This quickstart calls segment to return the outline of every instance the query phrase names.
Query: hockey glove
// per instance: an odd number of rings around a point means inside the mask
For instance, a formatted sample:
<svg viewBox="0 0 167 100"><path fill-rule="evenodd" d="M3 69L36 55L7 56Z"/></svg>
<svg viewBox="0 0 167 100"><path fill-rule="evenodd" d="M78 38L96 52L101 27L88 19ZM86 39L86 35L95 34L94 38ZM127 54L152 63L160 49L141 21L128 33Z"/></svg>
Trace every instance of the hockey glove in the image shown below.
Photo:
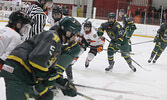
<svg viewBox="0 0 167 100"><path fill-rule="evenodd" d="M77 90L74 85L75 84L71 83L68 79L59 78L59 80L58 78L56 82L61 85L65 87L65 89L61 89L64 95L70 96L73 97L77 95Z"/></svg>
<svg viewBox="0 0 167 100"><path fill-rule="evenodd" d="M98 28L97 34L99 35L97 36L102 36L104 34L104 30L103 32L102 28Z"/></svg>
<svg viewBox="0 0 167 100"><path fill-rule="evenodd" d="M154 38L154 42L153 40L154 44L156 42L158 42L159 38L159 34L157 32L157 34Z"/></svg>
<svg viewBox="0 0 167 100"><path fill-rule="evenodd" d="M40 82L39 84L35 85L34 92L38 95L36 99L37 100L47 100L45 99L49 100L52 100L53 98L53 93L54 92L50 91L51 90L46 87Z"/></svg>
<svg viewBox="0 0 167 100"><path fill-rule="evenodd" d="M131 31L131 29L128 25L125 29L127 31Z"/></svg>
<svg viewBox="0 0 167 100"><path fill-rule="evenodd" d="M99 45L101 46L97 47L97 51L100 52L102 52L103 48L103 46Z"/></svg>
<svg viewBox="0 0 167 100"><path fill-rule="evenodd" d="M58 72L57 70L59 70L55 68L57 67L50 67L49 70L48 74L45 78L41 78L41 80L39 77L40 83L41 81L44 86L49 88L50 89L55 86L56 80L57 79L61 77L61 76Z"/></svg>
<svg viewBox="0 0 167 100"><path fill-rule="evenodd" d="M56 78L57 79L61 76L57 74L53 74L51 75L50 76L50 77L47 82L47 87L50 89L54 87L56 82Z"/></svg>

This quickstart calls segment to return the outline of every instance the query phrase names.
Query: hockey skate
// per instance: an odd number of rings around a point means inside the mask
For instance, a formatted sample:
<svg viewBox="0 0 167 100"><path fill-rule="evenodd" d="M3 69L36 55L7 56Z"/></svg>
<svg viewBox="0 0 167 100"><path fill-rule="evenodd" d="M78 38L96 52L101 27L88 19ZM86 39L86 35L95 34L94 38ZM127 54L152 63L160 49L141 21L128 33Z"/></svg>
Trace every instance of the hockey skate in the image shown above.
<svg viewBox="0 0 167 100"><path fill-rule="evenodd" d="M156 60L154 58L153 63L156 63Z"/></svg>
<svg viewBox="0 0 167 100"><path fill-rule="evenodd" d="M89 64L89 62L87 60L85 63L85 68L88 68Z"/></svg>
<svg viewBox="0 0 167 100"><path fill-rule="evenodd" d="M157 54L153 61L153 63L157 63L156 62L159 57Z"/></svg>
<svg viewBox="0 0 167 100"><path fill-rule="evenodd" d="M153 58L150 58L148 61L148 63L152 63L151 62Z"/></svg>
<svg viewBox="0 0 167 100"><path fill-rule="evenodd" d="M148 61L148 63L152 63L151 62L154 57L156 53L152 51L150 58ZM155 59L154 58L154 60L155 60Z"/></svg>
<svg viewBox="0 0 167 100"><path fill-rule="evenodd" d="M109 65L110 63L109 67L105 68L106 73L107 72L110 71L112 71L114 63L116 62L113 61L109 61Z"/></svg>
<svg viewBox="0 0 167 100"><path fill-rule="evenodd" d="M136 68L131 64L128 66L135 72L136 72Z"/></svg>
<svg viewBox="0 0 167 100"><path fill-rule="evenodd" d="M113 66L110 65L109 67L105 68L105 71L109 72L107 71L112 71L113 67Z"/></svg>

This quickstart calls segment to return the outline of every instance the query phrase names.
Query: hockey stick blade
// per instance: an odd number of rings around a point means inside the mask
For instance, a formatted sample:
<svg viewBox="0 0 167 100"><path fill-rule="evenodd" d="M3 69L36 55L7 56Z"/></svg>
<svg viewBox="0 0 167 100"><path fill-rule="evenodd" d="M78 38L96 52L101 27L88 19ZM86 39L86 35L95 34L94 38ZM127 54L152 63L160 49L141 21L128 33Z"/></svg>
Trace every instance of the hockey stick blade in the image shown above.
<svg viewBox="0 0 167 100"><path fill-rule="evenodd" d="M133 59L131 58L132 61L138 65L138 66L147 71L151 71L152 70L146 69L143 67Z"/></svg>

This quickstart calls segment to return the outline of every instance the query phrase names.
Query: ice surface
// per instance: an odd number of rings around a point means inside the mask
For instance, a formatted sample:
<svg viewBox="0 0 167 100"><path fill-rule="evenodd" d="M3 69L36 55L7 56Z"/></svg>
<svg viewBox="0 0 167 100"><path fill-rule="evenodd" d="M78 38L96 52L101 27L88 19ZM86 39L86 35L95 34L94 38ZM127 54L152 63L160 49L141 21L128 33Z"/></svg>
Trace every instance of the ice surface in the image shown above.
<svg viewBox="0 0 167 100"><path fill-rule="evenodd" d="M148 43L140 44L132 46L132 52L136 54L131 56L134 60L140 64L146 69L148 69L152 71L148 71L144 70L138 66L134 63L132 64L137 68L137 72L132 72L130 68L128 66L125 60L121 57L120 53L116 53L114 57L115 61L115 63L113 71L106 74L104 68L108 67L107 55L107 51L103 51L96 56L90 64L88 68L85 68L85 60L87 56L89 48L83 55L82 55L74 65L73 68L74 79L74 83L79 84L106 89L116 90L125 92L126 93L110 92L101 90L91 89L87 88L77 87L78 91L79 92L91 97L97 100L114 100L115 97L122 96L122 100L167 100L167 56L166 54L167 50L164 50L164 51L159 59L158 59L156 64L148 64L147 61L149 58L152 50L154 46L154 43L150 42ZM63 96L61 92L55 96L54 100L88 100L80 96L72 97L74 98L70 97ZM5 97L5 85L3 79L4 78L0 78L0 100L6 100ZM137 37L133 36L131 40L132 40L132 44L150 40L154 40L151 38ZM108 44L107 40L104 47L106 49L108 45ZM5 26L3 22L0 23L1 27ZM127 92L131 92L128 95Z"/></svg>

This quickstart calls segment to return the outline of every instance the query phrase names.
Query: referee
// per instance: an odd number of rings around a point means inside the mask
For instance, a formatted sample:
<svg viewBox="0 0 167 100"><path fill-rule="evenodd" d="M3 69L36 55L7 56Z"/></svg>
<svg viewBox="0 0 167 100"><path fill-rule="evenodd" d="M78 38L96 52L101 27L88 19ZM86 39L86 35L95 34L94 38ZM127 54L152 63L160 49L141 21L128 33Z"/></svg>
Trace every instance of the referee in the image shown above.
<svg viewBox="0 0 167 100"><path fill-rule="evenodd" d="M44 28L46 24L46 20L47 16L45 13L46 10L47 12L47 8L49 8L53 5L53 1L51 0L38 0L38 2L36 2L32 5L26 9L25 10L25 11L30 17L33 23L31 30L28 37L26 38L28 39L34 36L35 35L39 34L44 31Z"/></svg>

